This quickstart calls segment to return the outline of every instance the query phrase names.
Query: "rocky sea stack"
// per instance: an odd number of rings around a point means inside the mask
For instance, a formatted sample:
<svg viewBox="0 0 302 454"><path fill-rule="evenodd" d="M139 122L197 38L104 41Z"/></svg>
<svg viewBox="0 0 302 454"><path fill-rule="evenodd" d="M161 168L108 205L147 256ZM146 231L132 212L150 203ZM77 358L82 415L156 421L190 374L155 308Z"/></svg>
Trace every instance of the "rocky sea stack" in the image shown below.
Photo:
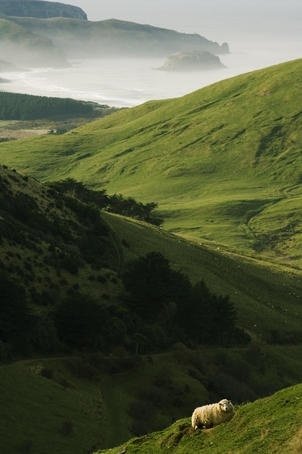
<svg viewBox="0 0 302 454"><path fill-rule="evenodd" d="M217 69L224 67L219 57L205 51L201 52L197 52L184 52L169 56L162 67L158 68L161 70L166 71L197 71Z"/></svg>

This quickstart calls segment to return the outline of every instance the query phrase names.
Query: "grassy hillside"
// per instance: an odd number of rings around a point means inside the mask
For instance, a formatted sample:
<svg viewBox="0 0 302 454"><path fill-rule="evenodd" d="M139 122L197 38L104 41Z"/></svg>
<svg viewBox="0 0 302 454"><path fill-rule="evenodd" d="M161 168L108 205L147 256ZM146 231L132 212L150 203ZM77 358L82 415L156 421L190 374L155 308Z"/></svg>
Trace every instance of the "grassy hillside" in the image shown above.
<svg viewBox="0 0 302 454"><path fill-rule="evenodd" d="M0 429L0 449L7 454L22 452L27 448L31 454L48 454L52 452L59 454L82 454L94 450L98 447L109 447L128 439L136 432L131 426L139 423L139 417L135 412L133 403L138 402L144 391L150 388L150 393L165 367L173 367L174 377L171 385L180 396L184 396L184 389L187 389L186 399L178 400L178 404L173 402L175 397L171 391L165 390L168 397L165 408L161 409L156 416L152 415L149 421L154 428L163 427L171 422L171 415L178 419L190 411L190 407L197 401L199 396L206 398L207 394L203 385L187 374L186 365L178 363L172 356L154 357L152 365L149 359L105 358L94 354L94 358L74 357L21 361L13 364L0 366L0 390L1 418L7 422ZM118 412L118 428L116 424L116 412ZM129 411L133 404L133 412Z"/></svg>
<svg viewBox="0 0 302 454"><path fill-rule="evenodd" d="M195 283L202 279L214 294L229 295L236 307L240 325L255 337L274 342L296 342L301 332L300 321L302 316L301 301L302 293L301 272L286 267L204 247L165 233L161 229L136 221L106 213L99 220L96 210L88 205L61 195L31 178L24 177L13 171L0 167L1 195L0 199L1 271L6 271L16 283L26 288L26 292L37 305L39 313L50 310L55 303L74 291L103 297L113 301L120 290L118 273L126 271L129 261L155 251L162 253L170 262L175 269L183 272Z"/></svg>
<svg viewBox="0 0 302 454"><path fill-rule="evenodd" d="M6 422L0 426L0 449L7 454L29 452L33 454L81 454L99 449L115 446L133 437L137 431L150 432L170 425L180 418L190 415L193 408L203 402L215 401L226 394L236 402L255 398L298 381L301 376L301 348L275 348L263 349L260 356L247 350L229 351L205 350L198 352L179 350L161 355L155 355L133 359L112 356L108 358L98 355L25 360L0 366L0 389L1 419ZM207 437L220 437L208 440L213 442L227 435L231 427L232 438L254 442L257 449L260 442L260 428L264 423L265 443L269 442L270 435L275 433L273 422L267 419L275 405L259 407L259 402L240 408L239 414L231 425L208 432ZM280 437L295 434L296 422L300 422L300 390L277 402L283 402L282 411L288 411L285 416L277 412L280 419ZM159 443L163 443L163 453L169 444L177 446L178 425L189 422L184 420L158 435L148 437L137 442L137 451L132 451L134 444L130 443L129 452L157 452ZM192 437L189 433L180 444L181 452L190 453L186 448L198 448L204 440L202 433ZM241 364L236 369L227 371L223 356L228 363ZM214 376L218 378L211 391L206 390L207 380L212 381ZM264 413L266 422L262 419L257 422L251 417L250 409L254 409L256 419ZM279 369L282 368L284 377L280 377ZM271 426L271 432L267 432L267 425ZM245 373L241 368L245 363ZM121 448L112 452L122 452ZM278 451L291 453L295 451Z"/></svg>
<svg viewBox="0 0 302 454"><path fill-rule="evenodd" d="M227 80L175 100L149 102L136 108L125 110L60 137L39 139L0 145L0 161L45 180L73 177L97 188L105 184L109 191L120 192L144 201L156 201L165 220L165 228L186 237L246 254L265 257L295 267L301 267L302 236L301 231L301 146L302 138L301 93L302 61L298 60Z"/></svg>
<svg viewBox="0 0 302 454"><path fill-rule="evenodd" d="M302 385L298 385L291 388L285 389L270 397L243 406L239 408L233 420L214 429L193 433L187 419L179 421L166 430L153 434L148 435L140 439L135 439L119 448L102 451L103 453L118 454L122 452L152 454L173 452L187 454L199 452L218 454L229 452L251 454L257 452L264 454L285 453L297 454L301 452L301 447Z"/></svg>
<svg viewBox="0 0 302 454"><path fill-rule="evenodd" d="M144 24L141 24L113 19L94 22L58 18L47 20L43 20L28 18L13 19L23 27L30 31L49 38L58 46L65 51L69 57L82 58L101 56L134 56L151 57L166 56L175 52L192 50L207 51L216 54L228 53L229 50L227 44L220 45L197 34L188 34Z"/></svg>
<svg viewBox="0 0 302 454"><path fill-rule="evenodd" d="M25 338L18 354L32 359L13 361L5 337L7 316L14 301L3 309L6 294L0 294L0 413L5 422L0 429L0 451L9 454L24 452L35 454L79 454L116 445L134 436L161 429L191 412L198 403L212 401L221 397L222 390L236 402L251 400L298 382L302 373L300 336L301 304L301 273L280 265L274 265L211 249L176 237L144 223L105 213L100 218L93 208L61 194L31 178L0 166L0 284L2 293L2 278L7 275L14 284L13 293L20 287L24 286L34 320L29 339ZM250 345L229 348L197 346L193 349L178 342L165 349L143 355L134 355L129 332L125 335L114 315L121 290L123 272L128 269L128 261L157 250L169 259L174 269L184 271L194 282L203 278L212 292L230 295L238 311L239 323L253 336ZM72 310L69 315L67 329L78 316L77 294L89 305L88 296L107 306L113 314L113 319L103 318L100 329L109 339L112 334L118 342L98 345L98 352L86 350L80 317L76 332L79 343L63 345L56 334L57 325L53 313L66 297L72 297ZM19 320L15 310L12 315L13 327ZM24 339L17 324L17 339ZM93 327L91 322L87 335L91 339ZM124 306L118 312L122 315L128 312ZM263 339L270 340L271 345L264 344ZM291 343L282 347L279 343Z"/></svg>
<svg viewBox="0 0 302 454"><path fill-rule="evenodd" d="M302 290L302 276L300 271L260 260L252 259L188 241L166 233L160 229L114 215L103 213L106 220L119 239L125 261L134 259L151 251L159 251L166 256L175 267L191 277L193 282L203 279L212 292L219 294L228 294L236 306L240 323L246 329L258 337L270 340L271 334L277 331L284 340L290 332L301 333L300 321L302 316L301 308Z"/></svg>

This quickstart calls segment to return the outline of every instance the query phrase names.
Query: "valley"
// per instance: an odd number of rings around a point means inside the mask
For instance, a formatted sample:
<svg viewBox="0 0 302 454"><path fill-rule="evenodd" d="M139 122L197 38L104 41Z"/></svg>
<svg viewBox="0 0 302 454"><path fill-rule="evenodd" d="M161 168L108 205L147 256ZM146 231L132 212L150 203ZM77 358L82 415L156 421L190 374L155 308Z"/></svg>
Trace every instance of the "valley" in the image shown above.
<svg viewBox="0 0 302 454"><path fill-rule="evenodd" d="M98 189L104 182L109 191L136 197L145 202L156 200L165 221L164 228L187 238L242 254L257 257L296 268L301 268L301 232L300 147L300 97L301 61L298 60L221 82L178 99L150 102L136 108L122 111L61 136L0 144L0 158L3 163L15 167L44 181L48 181L72 177ZM289 92L282 82L285 78L290 88Z"/></svg>
<svg viewBox="0 0 302 454"><path fill-rule="evenodd" d="M170 453L299 454L302 449L301 417L302 413L302 153L302 67L298 14L289 0L285 11L291 16L290 33L287 15L273 32L280 5L274 4L231 6L232 0L225 2L207 19L209 5L176 5L163 12L169 1L155 2L148 14L139 15L150 7L117 1L107 4L73 5L37 0L0 0L0 415L0 452L4 454L165 454ZM233 400L235 418L214 428L207 417L194 432L190 419L194 408L225 399ZM111 17L106 12L120 4Z"/></svg>

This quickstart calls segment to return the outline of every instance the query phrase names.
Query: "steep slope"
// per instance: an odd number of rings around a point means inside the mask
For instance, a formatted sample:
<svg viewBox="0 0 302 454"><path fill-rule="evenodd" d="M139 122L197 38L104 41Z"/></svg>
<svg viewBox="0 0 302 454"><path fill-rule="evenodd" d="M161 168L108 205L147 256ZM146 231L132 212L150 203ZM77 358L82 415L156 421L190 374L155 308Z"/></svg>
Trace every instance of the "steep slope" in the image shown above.
<svg viewBox="0 0 302 454"><path fill-rule="evenodd" d="M301 341L302 297L302 271L295 270L258 259L252 259L213 248L197 244L163 232L161 229L115 215L104 213L104 217L119 240L125 261L134 259L152 251L159 251L168 258L175 268L179 269L189 276L193 282L203 279L212 292L230 296L236 307L240 324L250 333L269 342L291 343L291 333L295 333L292 340Z"/></svg>
<svg viewBox="0 0 302 454"><path fill-rule="evenodd" d="M7 276L16 285L24 289L34 311L38 316L50 313L59 300L77 291L97 295L100 299L105 292L109 300L119 291L117 272L120 266L120 254L113 235L106 222L101 219L97 210L76 200L66 198L36 181L23 176L0 165L0 277ZM45 325L45 335L47 330Z"/></svg>
<svg viewBox="0 0 302 454"><path fill-rule="evenodd" d="M189 420L179 421L166 430L137 439L133 440L121 447L99 452L111 454L130 453L152 454L172 452L182 454L189 454L199 452L215 454L220 454L228 452L251 454L258 452L262 454L279 454L284 453L298 454L301 450L302 435L301 431L302 405L302 384L281 391L274 395L239 408L233 420L214 429L204 431L192 432Z"/></svg>
<svg viewBox="0 0 302 454"><path fill-rule="evenodd" d="M136 399L136 392L142 393L163 370L166 358L154 358L153 366L146 358L124 358L111 356L106 358L96 354L90 358L82 356L27 360L0 366L0 389L1 419L6 422L0 428L0 451L9 454L25 452L29 445L31 454L48 454L52 452L59 454L80 454L91 452L100 446L105 448L116 445L132 436L131 426L138 420L137 416L128 414L129 407ZM178 407L172 403L161 411L162 427L170 423L169 411L179 418L188 412L192 402L196 402L200 395L207 396L204 387L186 373L186 364L178 364L173 358L169 360L175 372L174 387L181 392L186 386L191 388L187 395L187 400L180 403ZM119 427L113 426L114 408L119 410ZM169 398L173 403L173 395ZM153 415L153 425L155 420Z"/></svg>
<svg viewBox="0 0 302 454"><path fill-rule="evenodd" d="M64 17L85 20L87 20L87 15L81 8L57 2L42 1L36 0L0 0L0 15L10 16L33 17L43 18L60 17Z"/></svg>
<svg viewBox="0 0 302 454"><path fill-rule="evenodd" d="M113 302L120 289L118 273L126 269L129 261L154 251L162 253L174 267L189 276L194 283L202 279L214 294L229 295L237 308L240 325L255 337L271 342L294 343L301 341L302 295L301 272L280 266L201 246L165 233L159 228L104 212L99 220L96 209L75 199L65 198L51 188L45 187L35 180L21 175L11 170L0 167L0 182L1 186L0 201L0 271L8 274L15 283L25 288L38 313L52 310L55 304L67 295L79 292L85 295L97 296Z"/></svg>
<svg viewBox="0 0 302 454"><path fill-rule="evenodd" d="M206 51L216 54L229 53L228 44L220 45L197 34L187 34L147 25L113 19L95 22L64 19L39 20L30 18L13 19L23 27L30 31L49 38L70 57L77 58L82 58L102 56L140 56L144 57L157 56L166 56L174 52L191 50Z"/></svg>
<svg viewBox="0 0 302 454"><path fill-rule="evenodd" d="M60 137L4 144L0 145L0 160L47 181L71 176L88 183L97 188L105 184L109 191L120 192L147 201L159 202L160 211L165 218L165 228L185 236L245 253L262 256L301 268L302 235L301 230L301 152L302 134L301 95L302 61L298 60L227 80L175 100L150 102L133 109L125 110Z"/></svg>
<svg viewBox="0 0 302 454"><path fill-rule="evenodd" d="M6 422L0 426L0 448L2 453L11 454L28 451L32 454L81 454L115 446L133 437L136 431L142 429L146 432L160 429L189 414L197 404L219 398L220 394L212 391L210 397L199 377L205 376L196 368L197 358L210 375L219 376L214 358L222 358L223 352L213 351L192 352L176 351L162 355L155 355L133 359L114 356L107 358L98 355L90 356L35 359L8 364L0 365L0 390L1 418ZM283 364L283 370L295 381L301 373L301 349L288 348L278 351L279 359L275 360L276 355L266 352L265 357L270 364L265 375L259 378L259 391L263 380L268 383L278 379L278 370ZM235 419L235 426L227 426L224 432L232 427L231 433L234 438L239 435L238 422L242 421L243 430L251 437L250 432L254 419L249 426L247 413L244 407L240 412L239 420ZM244 400L256 397L244 383L246 377L241 384L230 373L224 373L222 381L233 384L233 389L242 388ZM169 444L167 438L171 434L171 443L182 435L178 431L181 421L162 433L163 447ZM144 440L139 440L136 448L148 453L157 452L157 436L149 436L150 442L145 449ZM297 391L295 400L286 396L283 409L296 411L299 416L295 402L299 403L299 395ZM195 442L195 448L203 441L202 434L192 438L185 438L182 446L189 446ZM227 351L228 358L238 361L238 353ZM291 380L279 378L279 386L288 386ZM235 393L225 386L223 391L235 400ZM275 386L271 384L271 388L263 389L262 393L271 393ZM170 378L163 380L163 373L172 373ZM247 352L241 350L241 365ZM293 432L295 428L295 417L291 421ZM290 437L290 431L284 430L282 434ZM248 409L256 408L256 404L249 404ZM140 415L141 411L147 411L142 419ZM252 375L254 381L258 371ZM265 423L271 423L269 417ZM286 416L291 418L291 411ZM284 422L281 415L280 424ZM268 406L268 414L272 407ZM292 454L296 451L288 451Z"/></svg>

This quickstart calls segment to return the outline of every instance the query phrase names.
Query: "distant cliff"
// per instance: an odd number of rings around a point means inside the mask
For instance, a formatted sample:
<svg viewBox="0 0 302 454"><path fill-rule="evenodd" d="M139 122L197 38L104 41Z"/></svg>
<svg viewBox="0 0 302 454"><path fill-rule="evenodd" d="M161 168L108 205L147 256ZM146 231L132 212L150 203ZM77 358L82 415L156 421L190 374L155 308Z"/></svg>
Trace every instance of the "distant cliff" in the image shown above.
<svg viewBox="0 0 302 454"><path fill-rule="evenodd" d="M74 19L87 20L87 15L81 8L61 3L37 0L0 0L0 15L20 17L50 18L57 17L73 18Z"/></svg>
<svg viewBox="0 0 302 454"><path fill-rule="evenodd" d="M165 57L177 52L207 51L215 55L220 55L230 52L227 43L221 45L197 34L180 33L176 31L147 25L113 19L95 22L56 18L51 20L27 18L13 18L16 22L29 31L48 38L70 58L100 57L104 56Z"/></svg>

